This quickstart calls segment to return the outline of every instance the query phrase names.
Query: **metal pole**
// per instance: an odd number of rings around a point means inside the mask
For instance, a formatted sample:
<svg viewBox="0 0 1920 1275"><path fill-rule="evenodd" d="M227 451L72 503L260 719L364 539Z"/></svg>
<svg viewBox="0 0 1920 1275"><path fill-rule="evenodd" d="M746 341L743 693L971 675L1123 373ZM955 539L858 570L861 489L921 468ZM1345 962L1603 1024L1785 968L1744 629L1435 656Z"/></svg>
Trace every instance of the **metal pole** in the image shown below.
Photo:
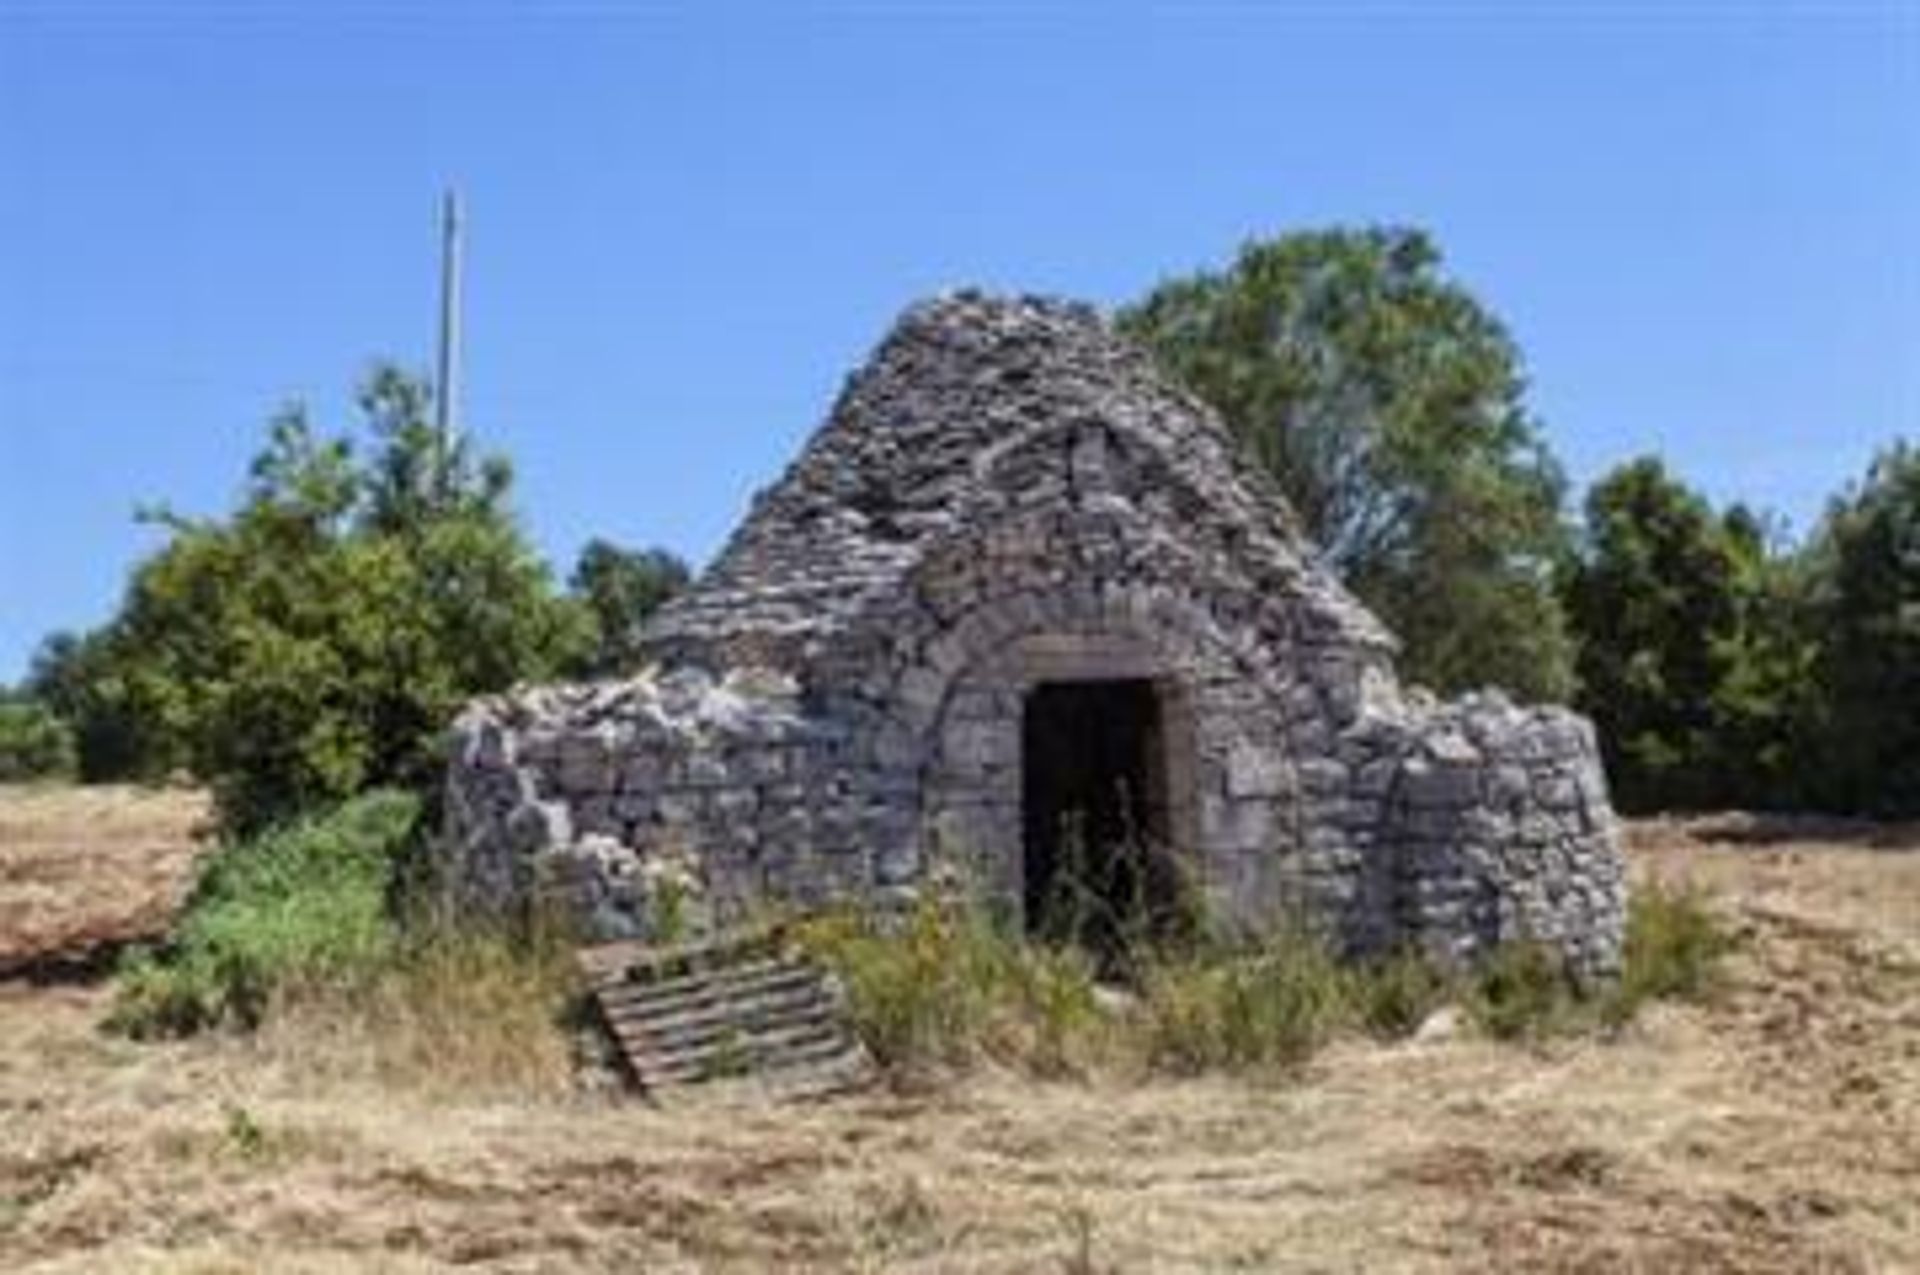
<svg viewBox="0 0 1920 1275"><path fill-rule="evenodd" d="M460 241L461 219L458 194L449 188L444 195L442 209L442 259L441 304L436 393L436 420L443 484L449 476L447 472L456 444L459 365L459 343L461 272Z"/></svg>

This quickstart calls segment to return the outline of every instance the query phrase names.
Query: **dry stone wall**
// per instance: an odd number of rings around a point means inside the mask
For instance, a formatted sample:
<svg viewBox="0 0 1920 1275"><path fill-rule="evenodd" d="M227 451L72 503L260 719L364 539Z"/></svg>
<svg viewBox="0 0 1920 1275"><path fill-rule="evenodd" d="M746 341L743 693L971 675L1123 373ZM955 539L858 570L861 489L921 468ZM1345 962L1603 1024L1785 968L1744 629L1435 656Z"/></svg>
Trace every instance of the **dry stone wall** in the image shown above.
<svg viewBox="0 0 1920 1275"><path fill-rule="evenodd" d="M978 887L1017 902L1022 886L1022 719L1034 689L1052 683L1126 679L1150 684L1159 707L1166 836L1221 921L1246 930L1304 918L1356 953L1411 943L1452 960L1522 937L1557 945L1580 971L1602 975L1618 963L1625 894L1603 778L1588 725L1560 709L1520 709L1491 694L1443 707L1394 683L1391 636L1313 560L1277 491L1237 459L1226 429L1083 306L961 295L914 308L844 392L833 416L693 590L659 617L648 635L658 666L626 683L532 690L475 704L457 722L445 844L449 882L475 907L560 906L596 935L654 937L687 923L726 924L761 899L909 898L939 856L965 856Z"/></svg>

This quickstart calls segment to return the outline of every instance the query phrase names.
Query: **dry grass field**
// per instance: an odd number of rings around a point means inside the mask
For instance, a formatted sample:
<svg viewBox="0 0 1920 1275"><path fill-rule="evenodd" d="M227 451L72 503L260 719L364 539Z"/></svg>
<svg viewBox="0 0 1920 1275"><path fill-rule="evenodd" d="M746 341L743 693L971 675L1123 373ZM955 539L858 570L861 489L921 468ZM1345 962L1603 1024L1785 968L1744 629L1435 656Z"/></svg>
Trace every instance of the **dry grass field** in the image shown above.
<svg viewBox="0 0 1920 1275"><path fill-rule="evenodd" d="M45 968L87 963L121 945L161 935L191 882L199 848L193 836L209 815L204 796L188 790L158 791L115 786L85 787L0 786L0 976L28 965Z"/></svg>
<svg viewBox="0 0 1920 1275"><path fill-rule="evenodd" d="M0 984L0 1271L199 1272L786 1270L1067 1271L1920 1271L1920 831L1788 828L1731 820L1636 825L1631 838L1635 872L1702 881L1742 941L1723 992L1706 1006L1657 1005L1615 1040L1584 1037L1518 1047L1457 1034L1396 1045L1339 1043L1289 1080L1027 1082L986 1075L917 1095L875 1093L780 1109L740 1097L664 1111L566 1084L563 1067L524 1067L489 1084L487 1067L461 1067L457 1036L441 1066L392 1067L382 1043L316 1018L288 1020L256 1037L138 1045L97 1030L108 993L96 986ZM181 856L179 800L80 802L68 833L48 826L48 807L0 805L0 941L95 930L57 915L44 894L138 878L128 855ZM20 828L37 845L66 844L87 858L18 878Z"/></svg>

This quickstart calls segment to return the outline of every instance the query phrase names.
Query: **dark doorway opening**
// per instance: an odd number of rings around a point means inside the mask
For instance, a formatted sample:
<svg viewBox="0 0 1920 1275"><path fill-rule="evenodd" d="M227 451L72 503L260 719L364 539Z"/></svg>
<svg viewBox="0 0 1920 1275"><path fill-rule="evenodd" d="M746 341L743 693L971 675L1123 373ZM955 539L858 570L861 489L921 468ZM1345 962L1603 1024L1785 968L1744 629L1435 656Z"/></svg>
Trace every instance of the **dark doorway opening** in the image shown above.
<svg viewBox="0 0 1920 1275"><path fill-rule="evenodd" d="M1028 932L1047 939L1083 944L1106 962L1122 955L1129 943L1163 934L1175 910L1177 882L1166 844L1166 760L1160 699L1150 680L1042 682L1027 695L1023 723L1024 901Z"/></svg>

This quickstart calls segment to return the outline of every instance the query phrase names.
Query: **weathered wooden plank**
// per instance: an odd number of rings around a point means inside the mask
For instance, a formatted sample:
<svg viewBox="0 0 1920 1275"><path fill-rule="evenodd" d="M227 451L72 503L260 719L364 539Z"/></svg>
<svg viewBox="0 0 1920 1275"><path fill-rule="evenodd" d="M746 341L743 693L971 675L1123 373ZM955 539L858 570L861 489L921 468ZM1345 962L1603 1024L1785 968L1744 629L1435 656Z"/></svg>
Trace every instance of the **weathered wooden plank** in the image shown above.
<svg viewBox="0 0 1920 1275"><path fill-rule="evenodd" d="M625 981L601 986L597 992L605 1004L669 1003L679 999L694 1000L727 998L738 992L821 979L821 973L809 965L768 961L733 970L678 977L657 982Z"/></svg>
<svg viewBox="0 0 1920 1275"><path fill-rule="evenodd" d="M841 1024L831 1015L816 1015L805 1019L766 1022L744 1029L730 1023L710 1023L694 1031L664 1035L616 1023L613 1033L631 1052L657 1058L672 1058L719 1050L775 1050L784 1041L826 1034L845 1034Z"/></svg>
<svg viewBox="0 0 1920 1275"><path fill-rule="evenodd" d="M736 1075L769 1075L853 1053L858 1047L843 1036L831 1034L788 1040L777 1049L755 1050L743 1044L738 1051L707 1051L695 1054L665 1056L653 1055L642 1060L641 1072L653 1085L693 1083Z"/></svg>
<svg viewBox="0 0 1920 1275"><path fill-rule="evenodd" d="M746 1029L767 1023L795 1022L812 1018L841 1018L841 1006L809 986L776 1000L756 1000L727 1005L720 1002L674 1014L642 1014L618 1008L607 1009L607 1021L616 1027L667 1037L678 1037L724 1027Z"/></svg>
<svg viewBox="0 0 1920 1275"><path fill-rule="evenodd" d="M762 1079L780 1096L801 1097L839 1091L860 1083L871 1075L871 1061L848 1022L838 987L827 974L804 957L783 947L776 933L761 933L662 950L631 944L609 944L579 953L580 966L593 982L598 1010L632 1077L647 1093L741 1076Z"/></svg>
<svg viewBox="0 0 1920 1275"><path fill-rule="evenodd" d="M715 939L669 945L651 945L632 940L617 941L578 949L575 962L592 978L650 978L671 972L680 966L693 970L712 963L731 964L745 955L777 952L783 940L779 928L764 928Z"/></svg>

